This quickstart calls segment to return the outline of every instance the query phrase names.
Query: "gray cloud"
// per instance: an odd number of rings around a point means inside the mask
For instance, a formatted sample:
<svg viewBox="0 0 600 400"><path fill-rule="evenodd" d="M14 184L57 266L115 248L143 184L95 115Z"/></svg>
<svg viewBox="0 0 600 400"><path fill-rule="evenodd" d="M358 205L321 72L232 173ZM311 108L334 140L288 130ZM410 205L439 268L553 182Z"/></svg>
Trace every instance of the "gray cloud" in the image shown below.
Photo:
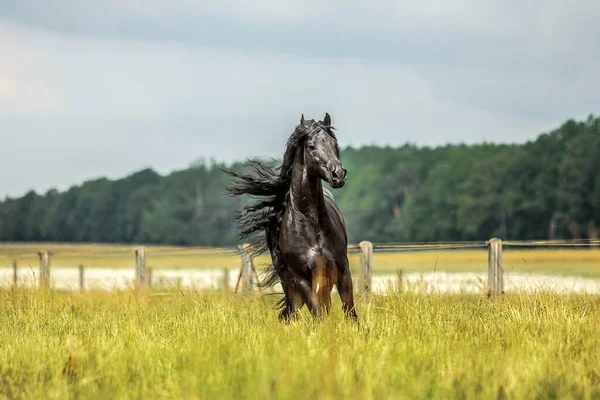
<svg viewBox="0 0 600 400"><path fill-rule="evenodd" d="M149 165L163 172L184 167L199 156L230 161L256 155L280 155L287 136L302 113L319 118L326 110L332 114L342 145L419 143L436 145L449 142L522 141L554 127L566 118L587 116L599 103L597 71L600 65L598 14L600 6L590 0L571 5L564 2L432 2L430 8L415 2L379 2L374 7L351 1L286 3L266 0L251 3L171 1L137 2L56 0L51 8L42 9L36 1L0 3L0 137L4 157L0 158L0 194L18 195L30 188L64 187L91 177L103 175L117 177Z"/></svg>

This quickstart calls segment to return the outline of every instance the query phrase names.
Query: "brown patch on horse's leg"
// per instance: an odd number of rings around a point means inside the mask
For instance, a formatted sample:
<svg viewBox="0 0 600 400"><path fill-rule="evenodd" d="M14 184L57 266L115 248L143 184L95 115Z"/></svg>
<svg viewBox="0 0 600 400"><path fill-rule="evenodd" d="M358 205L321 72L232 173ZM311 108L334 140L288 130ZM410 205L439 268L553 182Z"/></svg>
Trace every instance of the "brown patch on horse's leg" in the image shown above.
<svg viewBox="0 0 600 400"><path fill-rule="evenodd" d="M328 313L331 305L330 290L331 292L331 284L327 267L327 260L321 256L316 259L314 267L312 271L312 294L316 304L317 304L317 314L321 315L323 306Z"/></svg>
<svg viewBox="0 0 600 400"><path fill-rule="evenodd" d="M340 297L342 304L342 308L346 317L350 317L355 320L359 320L355 309L353 295L353 286L349 268L345 267L340 270L337 287Z"/></svg>

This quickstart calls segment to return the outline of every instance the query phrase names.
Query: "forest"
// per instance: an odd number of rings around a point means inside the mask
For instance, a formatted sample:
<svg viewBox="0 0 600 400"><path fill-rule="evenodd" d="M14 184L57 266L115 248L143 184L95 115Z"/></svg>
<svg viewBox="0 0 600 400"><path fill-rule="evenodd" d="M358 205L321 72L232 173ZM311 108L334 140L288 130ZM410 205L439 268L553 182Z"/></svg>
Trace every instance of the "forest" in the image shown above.
<svg viewBox="0 0 600 400"><path fill-rule="evenodd" d="M338 201L346 219L349 241L399 242L483 240L493 237L512 240L597 238L600 213L600 118L591 115L584 121L569 120L553 131L541 134L534 140L521 144L463 144L434 147L419 147L409 144L397 148L369 146L342 148L342 159L349 176L346 186L332 191ZM248 200L230 197L224 190L230 179L219 167L244 168L243 164L226 165L214 162L196 162L186 169L162 176L150 169L141 170L119 180L99 179L87 181L62 192L51 190L42 195L32 191L19 198L7 198L0 202L0 241L99 242L216 246L236 244L238 232L233 219L234 213Z"/></svg>

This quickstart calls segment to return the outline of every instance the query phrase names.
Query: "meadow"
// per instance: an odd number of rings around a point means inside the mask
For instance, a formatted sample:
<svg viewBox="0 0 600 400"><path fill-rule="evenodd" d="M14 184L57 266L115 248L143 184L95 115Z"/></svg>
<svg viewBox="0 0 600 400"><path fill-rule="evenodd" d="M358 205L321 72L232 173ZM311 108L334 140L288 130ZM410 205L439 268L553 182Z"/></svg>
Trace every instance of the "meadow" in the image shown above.
<svg viewBox="0 0 600 400"><path fill-rule="evenodd" d="M0 394L6 398L142 398L146 399L291 398L370 398L511 399L562 398L592 399L600 397L600 297L588 295L555 295L542 292L506 295L497 299L476 295L446 295L411 292L372 297L370 304L358 300L359 325L343 319L339 299L334 298L334 309L322 322L312 320L304 308L293 322L286 326L277 322L274 297L212 292L179 292L159 297L145 292L122 291L78 293L49 290L5 289L0 292Z"/></svg>
<svg viewBox="0 0 600 400"><path fill-rule="evenodd" d="M37 252L41 250L52 250L52 265L75 268L82 263L87 268L135 268L134 245L28 243L24 244L5 243L0 245L0 267L10 267L15 259L20 266L36 268L39 264ZM540 273L594 277L600 277L600 248L543 248L529 249L506 247L503 253L503 268L506 273ZM487 272L487 248L462 250L430 250L387 252L375 252L373 256L373 275L394 273L399 269L407 273L435 271L446 272ZM169 269L189 268L206 269L239 268L241 264L240 255L232 248L194 248L167 246L147 246L148 268ZM359 253L350 252L349 258L352 272L357 274L359 266ZM270 261L266 254L255 259L256 268L260 269Z"/></svg>

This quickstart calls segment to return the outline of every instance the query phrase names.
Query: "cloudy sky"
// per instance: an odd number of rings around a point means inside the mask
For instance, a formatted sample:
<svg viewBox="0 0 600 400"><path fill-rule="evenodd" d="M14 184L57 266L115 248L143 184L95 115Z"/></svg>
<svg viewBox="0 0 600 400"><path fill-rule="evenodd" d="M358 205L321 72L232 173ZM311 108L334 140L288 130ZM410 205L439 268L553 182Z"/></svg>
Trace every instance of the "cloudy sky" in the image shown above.
<svg viewBox="0 0 600 400"><path fill-rule="evenodd" d="M595 0L562 1L552 0L453 0L360 2L351 0L305 1L113 0L0 1L0 196L17 196L32 188L42 192L54 186L60 189L101 175L116 178L148 166L162 173L185 167L200 157L229 161L259 155L278 156L301 114L321 119L326 111L331 114L341 145L416 143L434 145L447 143L492 141L521 142L554 128L568 118L583 118L600 112L600 4Z"/></svg>

